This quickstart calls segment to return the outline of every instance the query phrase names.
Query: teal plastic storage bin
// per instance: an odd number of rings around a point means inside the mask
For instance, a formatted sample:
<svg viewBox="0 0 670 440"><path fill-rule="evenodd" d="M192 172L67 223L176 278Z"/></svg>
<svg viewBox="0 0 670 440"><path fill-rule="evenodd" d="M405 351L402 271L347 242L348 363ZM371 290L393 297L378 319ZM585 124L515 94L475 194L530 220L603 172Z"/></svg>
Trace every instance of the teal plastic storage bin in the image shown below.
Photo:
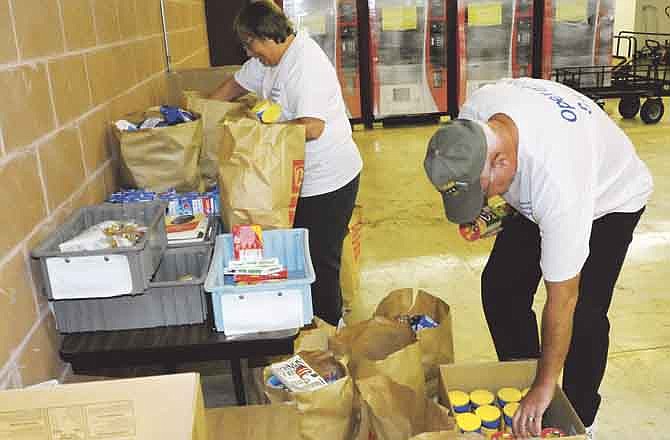
<svg viewBox="0 0 670 440"><path fill-rule="evenodd" d="M254 285L235 285L225 284L224 269L233 258L233 251L232 234L222 234L217 236L209 273L205 282L205 290L212 294L214 321L217 331L223 331L223 313L220 297L224 295L260 295L284 289L300 290L302 295L303 311L303 325L311 324L313 317L313 310L311 292L311 284L316 280L308 245L308 231L305 229L263 230L264 257L269 258L276 257L288 269L288 279L284 281L276 281Z"/></svg>

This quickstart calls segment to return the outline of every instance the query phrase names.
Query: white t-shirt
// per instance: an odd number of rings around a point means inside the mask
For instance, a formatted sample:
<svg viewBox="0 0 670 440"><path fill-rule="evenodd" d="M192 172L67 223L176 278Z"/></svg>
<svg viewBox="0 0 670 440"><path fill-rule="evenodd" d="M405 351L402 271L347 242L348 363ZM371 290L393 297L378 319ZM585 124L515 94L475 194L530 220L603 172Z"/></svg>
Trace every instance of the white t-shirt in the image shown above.
<svg viewBox="0 0 670 440"><path fill-rule="evenodd" d="M544 80L523 78L503 81L483 87L472 94L459 113L460 118L485 122L497 113L504 113L514 121L519 132L518 169L510 188L502 197L519 212L539 226L541 237L541 267L546 281L562 281L577 276L589 254L589 240L593 221L612 212L635 212L644 207L653 189L652 177L647 167L639 158L631 141L599 106L581 94L561 84Z"/></svg>
<svg viewBox="0 0 670 440"><path fill-rule="evenodd" d="M356 177L362 169L362 160L357 147L352 138L352 132L335 69L321 48L303 32L298 33L276 67L265 66L256 58L249 59L235 75L235 80L244 88L255 93L260 97L279 103L282 109L281 122L304 117L316 118L325 122L324 131L318 139L306 142L305 161L305 174L301 192L302 197L313 196L332 192L344 186Z"/></svg>

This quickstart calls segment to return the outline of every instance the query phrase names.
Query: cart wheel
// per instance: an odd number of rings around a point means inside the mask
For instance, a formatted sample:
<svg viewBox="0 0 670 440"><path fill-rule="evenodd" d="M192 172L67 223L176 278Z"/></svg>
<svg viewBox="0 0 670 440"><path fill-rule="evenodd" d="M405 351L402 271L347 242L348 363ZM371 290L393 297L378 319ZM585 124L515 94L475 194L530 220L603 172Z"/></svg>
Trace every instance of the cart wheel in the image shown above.
<svg viewBox="0 0 670 440"><path fill-rule="evenodd" d="M640 112L640 116L643 121L648 124L654 124L660 121L663 116L664 112L664 104L660 98L648 98L642 106Z"/></svg>
<svg viewBox="0 0 670 440"><path fill-rule="evenodd" d="M630 119L634 118L640 109L641 104L640 102L640 98L636 96L627 96L622 98L619 102L618 109L621 116L625 119Z"/></svg>

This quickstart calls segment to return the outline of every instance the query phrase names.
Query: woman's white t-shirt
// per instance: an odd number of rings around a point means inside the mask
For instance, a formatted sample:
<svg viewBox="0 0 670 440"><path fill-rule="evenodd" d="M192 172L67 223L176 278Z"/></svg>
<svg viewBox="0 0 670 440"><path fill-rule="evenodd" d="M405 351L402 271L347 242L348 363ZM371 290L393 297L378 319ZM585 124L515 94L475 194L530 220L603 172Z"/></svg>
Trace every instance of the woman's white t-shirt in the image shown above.
<svg viewBox="0 0 670 440"><path fill-rule="evenodd" d="M305 159L305 174L301 192L302 197L314 196L331 192L343 187L357 176L362 168L362 160L358 149L352 138L352 132L335 69L321 48L303 32L298 33L276 66L265 66L256 58L249 59L235 75L235 80L244 88L255 93L260 97L278 103L282 109L281 122L306 117L319 119L325 122L325 127L321 136L317 139L306 142Z"/></svg>
<svg viewBox="0 0 670 440"><path fill-rule="evenodd" d="M511 186L502 196L510 205L539 226L541 237L541 265L545 281L561 281L569 279L579 274L589 253L589 240L593 221L612 212L636 212L646 205L653 188L652 177L646 165L640 160L630 139L597 104L572 89L552 81L524 78L500 81L475 91L462 108L459 118L487 122L495 113L504 113L514 121L519 132L518 169Z"/></svg>

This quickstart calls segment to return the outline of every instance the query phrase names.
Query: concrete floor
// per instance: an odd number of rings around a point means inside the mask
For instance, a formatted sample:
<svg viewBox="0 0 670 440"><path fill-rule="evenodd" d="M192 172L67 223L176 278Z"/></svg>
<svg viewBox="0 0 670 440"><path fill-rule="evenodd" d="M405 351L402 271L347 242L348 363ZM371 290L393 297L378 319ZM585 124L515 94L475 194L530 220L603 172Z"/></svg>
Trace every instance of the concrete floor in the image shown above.
<svg viewBox="0 0 670 440"><path fill-rule="evenodd" d="M354 137L362 152L365 163L358 203L363 206L361 291L348 318L350 322L368 318L379 301L391 290L402 287L420 287L444 299L452 306L457 361L478 360L495 360L495 354L481 308L479 278L493 241L489 239L471 243L463 241L455 227L445 221L440 198L425 176L422 165L427 142L438 126L424 126L372 130L355 132ZM621 121L614 109L612 115L632 138L641 156L647 163L655 177L655 192L639 225L616 290L610 313L612 327L609 365L601 391L603 402L597 421L599 438L618 439L670 439L670 434L665 426L670 412L670 282L666 266L670 258L670 200L663 195L670 190L670 116L656 126L646 126L638 120ZM183 371L195 370L201 372L206 406L217 407L236 404L227 362L180 366ZM248 376L247 387L250 403L261 403ZM541 310L545 297L542 289L536 297L535 308ZM160 374L160 370L135 371L133 375Z"/></svg>
<svg viewBox="0 0 670 440"><path fill-rule="evenodd" d="M480 275L493 242L492 238L470 244L461 238L455 226L446 222L440 198L425 176L422 165L428 139L438 126L384 129L356 132L355 139L363 155L365 165L358 202L363 206L362 255L362 289L349 319L353 321L368 318L376 305L389 291L402 287L420 287L444 299L451 305L454 316L456 361L495 359L495 354L481 308L480 293ZM601 391L603 402L597 421L599 437L620 439L663 438L670 439L670 434L664 427L670 414L670 304L667 264L670 259L670 202L665 195L670 189L670 123L667 118L655 126L647 126L638 119L622 121L611 103L606 107L634 141L639 154L649 166L655 178L655 192L639 225L618 283L610 312L611 326L611 343L608 367ZM533 306L538 312L543 308L545 293L540 291Z"/></svg>

